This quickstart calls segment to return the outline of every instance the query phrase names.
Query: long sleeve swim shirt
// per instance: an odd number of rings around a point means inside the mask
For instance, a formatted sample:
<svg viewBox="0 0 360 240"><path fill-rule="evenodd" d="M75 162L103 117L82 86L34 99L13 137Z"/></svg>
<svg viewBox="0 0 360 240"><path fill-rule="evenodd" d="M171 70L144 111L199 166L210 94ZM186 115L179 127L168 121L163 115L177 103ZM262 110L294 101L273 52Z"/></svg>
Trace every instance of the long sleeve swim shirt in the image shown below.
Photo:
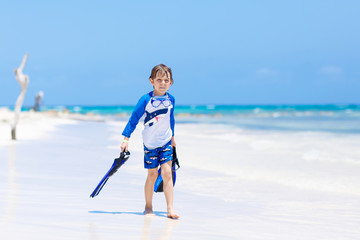
<svg viewBox="0 0 360 240"><path fill-rule="evenodd" d="M142 96L136 105L134 110L122 134L124 136L129 138L135 129L140 119L145 115L144 122L144 128L142 132L143 142L146 147L150 149L154 149L163 146L169 142L174 134L174 129L175 123L174 114L175 98L171 94L167 93L163 96L153 96L153 91Z"/></svg>

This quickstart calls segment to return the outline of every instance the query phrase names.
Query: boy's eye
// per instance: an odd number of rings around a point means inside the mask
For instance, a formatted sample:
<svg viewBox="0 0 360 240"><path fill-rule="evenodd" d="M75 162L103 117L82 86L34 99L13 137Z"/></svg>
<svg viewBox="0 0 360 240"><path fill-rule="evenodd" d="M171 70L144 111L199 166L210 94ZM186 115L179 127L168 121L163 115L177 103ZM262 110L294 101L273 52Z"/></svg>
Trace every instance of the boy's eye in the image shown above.
<svg viewBox="0 0 360 240"><path fill-rule="evenodd" d="M171 81L168 79L156 79L156 82L160 83L164 81L165 83L169 83Z"/></svg>

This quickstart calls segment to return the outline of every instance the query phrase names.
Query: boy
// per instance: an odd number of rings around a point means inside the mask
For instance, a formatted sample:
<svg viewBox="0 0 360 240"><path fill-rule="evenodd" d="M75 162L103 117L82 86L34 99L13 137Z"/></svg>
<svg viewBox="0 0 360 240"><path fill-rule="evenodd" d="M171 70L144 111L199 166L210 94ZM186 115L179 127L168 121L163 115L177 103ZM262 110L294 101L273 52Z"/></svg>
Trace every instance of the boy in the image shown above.
<svg viewBox="0 0 360 240"><path fill-rule="evenodd" d="M145 114L144 129L142 133L144 146L144 166L148 171L148 175L145 184L145 206L144 215L153 214L152 205L152 200L154 189L154 184L157 178L158 172L158 166L161 165L161 173L163 180L163 189L167 205L167 215L169 218L178 219L179 215L174 212L173 203L172 160L172 147L176 146L174 138L174 127L175 123L174 116L174 109L175 101L174 97L167 92L170 87L173 83L172 72L170 68L163 64L159 64L153 68L149 80L155 90L141 97L136 106L122 134L124 139L121 145L121 151L127 151L129 139L132 133L135 129L141 117Z"/></svg>

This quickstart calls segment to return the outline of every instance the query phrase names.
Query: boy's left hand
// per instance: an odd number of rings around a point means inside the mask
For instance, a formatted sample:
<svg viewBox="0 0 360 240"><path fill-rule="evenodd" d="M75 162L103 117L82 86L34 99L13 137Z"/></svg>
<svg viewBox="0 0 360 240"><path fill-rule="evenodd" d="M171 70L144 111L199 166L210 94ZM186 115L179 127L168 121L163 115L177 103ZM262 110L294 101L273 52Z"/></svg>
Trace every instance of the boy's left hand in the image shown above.
<svg viewBox="0 0 360 240"><path fill-rule="evenodd" d="M171 145L172 147L176 147L176 143L174 137L172 137L171 141Z"/></svg>

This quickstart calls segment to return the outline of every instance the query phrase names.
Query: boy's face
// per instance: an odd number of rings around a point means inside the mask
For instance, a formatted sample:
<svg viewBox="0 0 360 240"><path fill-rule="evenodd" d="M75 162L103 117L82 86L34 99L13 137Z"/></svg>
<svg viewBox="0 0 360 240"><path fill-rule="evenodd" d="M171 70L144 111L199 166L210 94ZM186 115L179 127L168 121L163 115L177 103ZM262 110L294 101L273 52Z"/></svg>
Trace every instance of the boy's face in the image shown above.
<svg viewBox="0 0 360 240"><path fill-rule="evenodd" d="M165 95L169 88L172 84L172 82L168 77L166 73L162 73L158 72L155 79L150 78L150 83L153 85L154 89L154 95L156 96L160 96Z"/></svg>

